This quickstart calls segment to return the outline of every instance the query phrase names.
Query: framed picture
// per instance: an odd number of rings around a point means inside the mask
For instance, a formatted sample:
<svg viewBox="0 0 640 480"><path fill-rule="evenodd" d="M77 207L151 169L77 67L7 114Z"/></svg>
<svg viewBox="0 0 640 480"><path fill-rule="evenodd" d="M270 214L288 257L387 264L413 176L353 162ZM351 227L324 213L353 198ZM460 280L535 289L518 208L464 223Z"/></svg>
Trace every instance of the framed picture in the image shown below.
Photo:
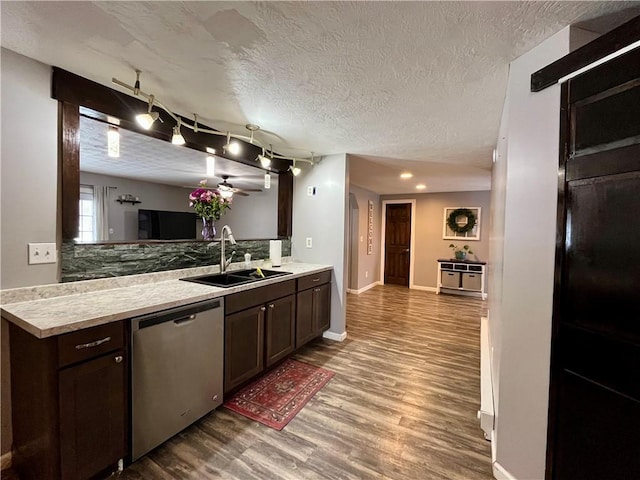
<svg viewBox="0 0 640 480"><path fill-rule="evenodd" d="M370 255L373 253L373 219L374 205L372 201L368 201L368 226L367 249L367 254Z"/></svg>
<svg viewBox="0 0 640 480"><path fill-rule="evenodd" d="M480 240L481 211L481 207L444 207L443 232L443 239L447 239L456 240L460 239L471 240Z"/></svg>

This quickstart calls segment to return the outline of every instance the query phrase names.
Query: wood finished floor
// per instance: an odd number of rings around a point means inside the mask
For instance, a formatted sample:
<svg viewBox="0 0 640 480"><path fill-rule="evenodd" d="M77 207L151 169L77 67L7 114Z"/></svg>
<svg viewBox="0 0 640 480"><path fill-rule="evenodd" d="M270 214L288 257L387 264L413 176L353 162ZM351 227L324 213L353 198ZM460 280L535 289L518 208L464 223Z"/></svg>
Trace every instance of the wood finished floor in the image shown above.
<svg viewBox="0 0 640 480"><path fill-rule="evenodd" d="M479 405L479 320L485 313L485 303L473 298L443 295L391 286L379 286L360 295L347 295L347 340L341 343L322 340L303 349L294 358L333 370L337 374L280 433L223 408L216 410L127 468L119 477L124 480L213 479L251 480L291 479L415 479L480 480L491 479L490 444L484 440L476 415ZM2 472L2 479L18 479L14 472Z"/></svg>
<svg viewBox="0 0 640 480"><path fill-rule="evenodd" d="M442 295L390 286L379 286L360 295L349 295L347 302L347 340L341 343L322 340L302 350L294 358L336 371L335 376L280 433L223 408L213 412L127 468L120 479L280 479L491 479L490 444L484 440L476 415L479 405L479 323L485 307L482 301L465 297Z"/></svg>

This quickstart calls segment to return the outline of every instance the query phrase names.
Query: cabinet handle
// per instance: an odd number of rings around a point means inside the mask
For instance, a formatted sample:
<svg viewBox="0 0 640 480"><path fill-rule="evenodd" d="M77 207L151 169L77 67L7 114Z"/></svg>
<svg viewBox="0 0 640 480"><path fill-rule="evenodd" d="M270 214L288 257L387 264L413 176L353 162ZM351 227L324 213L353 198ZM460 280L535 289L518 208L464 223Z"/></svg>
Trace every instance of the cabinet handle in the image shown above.
<svg viewBox="0 0 640 480"><path fill-rule="evenodd" d="M266 307L262 306L264 307L260 307L260 309L262 312L266 311Z"/></svg>
<svg viewBox="0 0 640 480"><path fill-rule="evenodd" d="M276 306L273 304L269 304L269 308L272 309Z"/></svg>
<svg viewBox="0 0 640 480"><path fill-rule="evenodd" d="M315 288L314 290L315 292L319 292L322 290L319 288Z"/></svg>
<svg viewBox="0 0 640 480"><path fill-rule="evenodd" d="M312 279L313 282L317 282L321 280L320 279L319 277L317 278Z"/></svg>
<svg viewBox="0 0 640 480"><path fill-rule="evenodd" d="M80 350L86 348L91 348L96 347L111 340L111 337L105 337L105 338L91 342L84 344L79 344L74 347L78 350Z"/></svg>
<svg viewBox="0 0 640 480"><path fill-rule="evenodd" d="M117 363L121 363L123 360L123 356L119 356L121 355L115 357L115 362Z"/></svg>

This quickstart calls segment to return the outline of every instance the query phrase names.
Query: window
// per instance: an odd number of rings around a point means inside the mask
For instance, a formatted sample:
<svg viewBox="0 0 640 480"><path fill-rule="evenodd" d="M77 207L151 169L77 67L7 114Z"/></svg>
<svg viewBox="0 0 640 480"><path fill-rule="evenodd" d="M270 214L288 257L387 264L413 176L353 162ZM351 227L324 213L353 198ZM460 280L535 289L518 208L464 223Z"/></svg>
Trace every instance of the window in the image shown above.
<svg viewBox="0 0 640 480"><path fill-rule="evenodd" d="M95 241L95 234L94 219L95 215L94 200L94 188L90 185L80 185L79 216L79 227L77 241L84 242L90 242Z"/></svg>

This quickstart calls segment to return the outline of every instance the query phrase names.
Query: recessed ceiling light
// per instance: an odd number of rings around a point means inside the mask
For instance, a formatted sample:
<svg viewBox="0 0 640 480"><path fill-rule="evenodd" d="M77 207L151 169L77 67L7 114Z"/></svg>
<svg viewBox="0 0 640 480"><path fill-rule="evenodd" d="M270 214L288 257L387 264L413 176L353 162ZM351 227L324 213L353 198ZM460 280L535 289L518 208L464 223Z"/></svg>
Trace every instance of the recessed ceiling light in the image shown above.
<svg viewBox="0 0 640 480"><path fill-rule="evenodd" d="M409 172L405 172L400 174L400 178L404 179L408 179L413 177L413 174Z"/></svg>
<svg viewBox="0 0 640 480"><path fill-rule="evenodd" d="M421 190L425 190L427 188L426 185L422 184L418 184L417 186L416 184L416 189Z"/></svg>

